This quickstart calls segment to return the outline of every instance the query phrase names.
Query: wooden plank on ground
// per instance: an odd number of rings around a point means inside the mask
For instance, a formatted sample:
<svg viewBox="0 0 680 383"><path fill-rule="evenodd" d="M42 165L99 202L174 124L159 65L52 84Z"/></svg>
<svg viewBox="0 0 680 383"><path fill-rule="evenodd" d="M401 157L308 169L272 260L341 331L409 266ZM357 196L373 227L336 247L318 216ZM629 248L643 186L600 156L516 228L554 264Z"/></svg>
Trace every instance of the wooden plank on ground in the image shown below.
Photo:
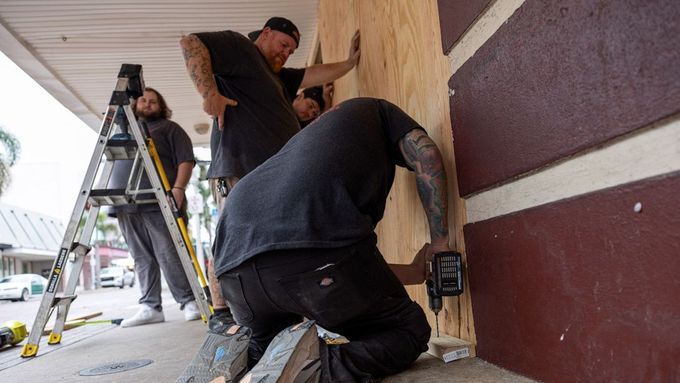
<svg viewBox="0 0 680 383"><path fill-rule="evenodd" d="M100 316L103 314L100 310L99 312L95 312L79 316L75 318L70 319L64 323L64 331L77 327L82 324L85 320ZM53 325L52 327L48 327L43 330L42 335L49 335L53 329Z"/></svg>
<svg viewBox="0 0 680 383"><path fill-rule="evenodd" d="M469 357L470 355L474 355L474 347L471 343L458 338L445 336L446 337L432 337L428 345L428 353L442 360L446 363L456 360Z"/></svg>

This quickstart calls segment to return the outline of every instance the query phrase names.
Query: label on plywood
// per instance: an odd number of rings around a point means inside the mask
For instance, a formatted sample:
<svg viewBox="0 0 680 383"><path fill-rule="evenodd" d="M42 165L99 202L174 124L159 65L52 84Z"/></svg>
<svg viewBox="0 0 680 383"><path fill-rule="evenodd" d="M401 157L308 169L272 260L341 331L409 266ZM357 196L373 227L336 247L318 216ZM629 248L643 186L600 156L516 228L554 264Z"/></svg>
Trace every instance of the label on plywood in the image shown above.
<svg viewBox="0 0 680 383"><path fill-rule="evenodd" d="M464 347L464 348L457 350L452 351L444 354L442 356L443 361L446 363L460 359L465 358L470 356L469 349L468 347Z"/></svg>
<svg viewBox="0 0 680 383"><path fill-rule="evenodd" d="M470 356L470 343L461 339L452 337L433 337L428 344L428 353L436 357L441 359L446 363L460 359L465 358Z"/></svg>

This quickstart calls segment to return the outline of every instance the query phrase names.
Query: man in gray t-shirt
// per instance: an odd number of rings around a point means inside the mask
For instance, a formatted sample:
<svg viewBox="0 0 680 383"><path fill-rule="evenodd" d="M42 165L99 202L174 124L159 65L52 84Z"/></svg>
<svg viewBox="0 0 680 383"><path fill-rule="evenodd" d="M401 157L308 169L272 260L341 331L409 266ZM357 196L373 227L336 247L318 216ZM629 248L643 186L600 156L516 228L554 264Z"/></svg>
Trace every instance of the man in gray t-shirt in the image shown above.
<svg viewBox="0 0 680 383"><path fill-rule="evenodd" d="M242 179L232 190L218 223L215 246L215 264L220 283L238 324L252 329L249 356L252 364L262 357L262 365L271 362L265 350L276 334L306 317L314 320L326 329L346 336L351 341L345 344L316 346L321 360L320 381L354 381L394 374L407 368L427 347L430 329L421 307L409 298L401 284L421 284L426 276L425 260L434 252L449 250L448 240L446 177L439 150L420 125L397 107L385 100L360 98L347 101L331 109L295 136L276 154ZM428 219L432 244L425 244L411 265L387 265L376 247L375 226L382 218L395 173L395 164L415 172L418 191Z"/></svg>
<svg viewBox="0 0 680 383"><path fill-rule="evenodd" d="M121 327L128 327L164 321L161 296L161 269L174 299L181 305L186 320L200 320L200 314L190 285L158 204L135 204L111 207L110 214L117 217L120 228L135 262L136 277L139 283L142 296L139 300L141 308L135 315L122 321ZM186 206L185 189L190 179L195 162L191 140L185 131L177 124L169 119L171 112L161 94L151 88L146 88L143 94L135 102L135 115L146 124L150 135L153 140L164 170L172 189L173 198L184 212ZM115 161L108 187L112 189L126 187L132 166L133 160ZM151 184L145 172L140 183L140 189L151 189ZM141 199L149 198L141 195Z"/></svg>

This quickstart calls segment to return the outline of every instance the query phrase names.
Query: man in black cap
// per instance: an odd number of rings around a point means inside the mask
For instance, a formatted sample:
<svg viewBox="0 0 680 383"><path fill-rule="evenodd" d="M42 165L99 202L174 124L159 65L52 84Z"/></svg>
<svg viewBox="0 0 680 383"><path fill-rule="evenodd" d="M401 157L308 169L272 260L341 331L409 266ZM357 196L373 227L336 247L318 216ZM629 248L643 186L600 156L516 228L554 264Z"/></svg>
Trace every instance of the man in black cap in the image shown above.
<svg viewBox="0 0 680 383"><path fill-rule="evenodd" d="M301 34L291 21L281 17L273 17L267 21L253 42L241 34L233 31L210 32L191 34L183 37L180 42L189 74L203 100L203 110L214 118L211 136L211 163L207 177L212 181L214 198L220 210L224 198L236 182L277 152L301 128L291 104L299 89L318 85L332 81L340 77L357 65L360 55L360 36L358 31L353 36L347 60L334 63L314 65L306 68L296 69L283 68L288 58L298 46ZM210 288L215 314L210 322L211 329L216 328L220 331L230 322L231 317L219 289L212 265L209 262Z"/></svg>

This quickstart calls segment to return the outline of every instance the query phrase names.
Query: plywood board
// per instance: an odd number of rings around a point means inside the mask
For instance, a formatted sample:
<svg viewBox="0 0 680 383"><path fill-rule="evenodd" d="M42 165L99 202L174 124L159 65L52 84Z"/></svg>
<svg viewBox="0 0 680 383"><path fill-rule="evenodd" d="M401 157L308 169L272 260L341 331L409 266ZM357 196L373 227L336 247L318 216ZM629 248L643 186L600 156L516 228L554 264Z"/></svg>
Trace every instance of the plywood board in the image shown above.
<svg viewBox="0 0 680 383"><path fill-rule="evenodd" d="M346 59L349 51L349 41L356 29L361 29L361 59L357 68L336 82L335 103L357 96L384 98L398 105L420 123L439 146L445 160L449 190L449 221L452 247L464 253L462 229L466 219L462 201L458 196L449 110L447 82L450 76L447 57L442 54L437 0L417 1L401 1L379 0L372 1L322 0L319 7L319 36L324 62L333 62ZM429 231L425 215L417 195L413 174L399 168L388 202L384 218L377 229L380 250L389 263L410 263L415 254L429 238ZM440 332L472 342L475 342L470 298L466 284L466 293L459 297L446 297L440 317ZM434 316L427 308L427 298L424 285L407 288L412 297L423 306L434 328Z"/></svg>

